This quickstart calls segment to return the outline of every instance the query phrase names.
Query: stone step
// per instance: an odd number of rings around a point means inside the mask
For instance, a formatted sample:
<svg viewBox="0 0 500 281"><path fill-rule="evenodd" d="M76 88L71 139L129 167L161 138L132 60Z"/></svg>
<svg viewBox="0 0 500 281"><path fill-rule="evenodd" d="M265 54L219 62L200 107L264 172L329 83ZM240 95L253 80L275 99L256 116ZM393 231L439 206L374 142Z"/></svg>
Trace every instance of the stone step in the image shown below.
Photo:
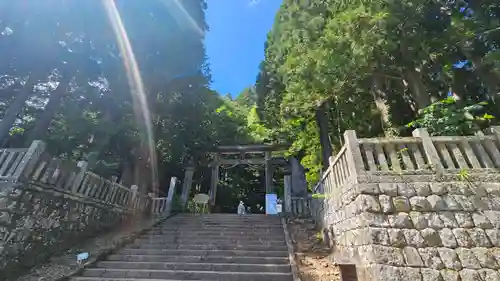
<svg viewBox="0 0 500 281"><path fill-rule="evenodd" d="M282 218L276 215L254 214L249 214L239 215L235 213L233 214L224 213L224 214L220 213L202 214L189 214L186 213L182 214L178 214L171 219L176 219L185 218L190 220L203 219L207 220L222 219L235 219L256 220L260 221L273 220L278 220L278 221Z"/></svg>
<svg viewBox="0 0 500 281"><path fill-rule="evenodd" d="M154 233L146 234L140 239L159 239L163 238L168 239L180 238L185 239L198 239L223 240L239 240L243 239L252 241L253 240L278 241L284 241L284 234L266 234L262 235L260 234L250 235L243 233L205 233L207 234L199 233L188 233L170 232L168 233Z"/></svg>
<svg viewBox="0 0 500 281"><path fill-rule="evenodd" d="M149 269L145 270L139 269L132 270L128 269L93 268L92 268L88 268L81 273L85 277L92 277L96 279L85 279L88 280L103 280L100 278L131 278L132 280L136 280L142 278L176 280L206 280L229 281L291 281L292 275L291 273L287 273L269 272L265 273L261 272L227 272L205 271L186 271L164 270L155 270ZM80 277L76 277L72 279L75 281L84 279L77 279Z"/></svg>
<svg viewBox="0 0 500 281"><path fill-rule="evenodd" d="M286 245L279 245L281 246L273 245L253 245L221 244L216 244L212 243L208 244L167 244L161 245L161 247L157 244L142 243L140 244L132 244L128 246L128 248L153 249L159 249L157 248L166 249L177 249L184 250L182 249L195 250L240 250L263 251L284 251L288 249Z"/></svg>
<svg viewBox="0 0 500 281"><path fill-rule="evenodd" d="M289 281L293 280L288 257L288 251L280 218L275 216L255 215L219 214L200 215L196 214L178 214L138 238L134 242L119 250L102 261L98 262L91 268L84 269L81 273L82 277L76 277L69 279L75 281L88 281L93 280L112 281L180 281L185 280L212 281Z"/></svg>
<svg viewBox="0 0 500 281"><path fill-rule="evenodd" d="M166 244L179 244L183 245L198 244L224 245L230 245L234 244L239 245L260 245L277 246L286 245L284 239L280 241L273 240L257 239L246 239L243 237L236 239L214 239L199 237L191 239L172 237L157 237L153 238L149 237L145 237L134 240L136 244L155 244L159 246Z"/></svg>
<svg viewBox="0 0 500 281"><path fill-rule="evenodd" d="M249 223L256 224L254 223L273 224L281 224L281 220L279 219L257 219L241 218L237 217L233 218L205 218L201 219L191 218L181 218L175 217L165 223L173 223L171 222L180 223L201 223L199 222L208 223L222 223L226 222L231 223Z"/></svg>
<svg viewBox="0 0 500 281"><path fill-rule="evenodd" d="M242 224L246 223L255 224L260 223L268 225L280 225L282 220L278 219L267 219L263 220L251 219L241 218L237 217L233 218L222 218L218 219L210 218L205 219L187 218L180 218L176 217L170 219L165 222L166 224L177 223L189 224L190 223L228 223L235 224L237 223Z"/></svg>
<svg viewBox="0 0 500 281"><path fill-rule="evenodd" d="M138 278L109 278L99 277L98 279L94 277L74 277L67 280L72 281L184 281L182 280L176 279L178 280L168 279L154 279L146 278L148 279ZM202 279L198 280L196 281L215 281L213 280Z"/></svg>
<svg viewBox="0 0 500 281"><path fill-rule="evenodd" d="M167 232L165 231L178 232L221 232L247 232L252 234L275 233L283 233L283 227L277 228L273 228L251 227L242 227L238 226L232 227L225 227L207 226L203 227L195 226L180 226L164 226L151 229L149 232Z"/></svg>
<svg viewBox="0 0 500 281"><path fill-rule="evenodd" d="M253 225L274 226L280 226L282 222L278 221L260 221L238 220L218 220L208 221L204 220L190 221L176 220L172 220L174 221L169 221L164 224L167 225L177 224L186 225L190 225L188 224L197 225L249 225Z"/></svg>
<svg viewBox="0 0 500 281"><path fill-rule="evenodd" d="M152 229L198 229L198 230L207 228L208 229L221 229L226 230L224 229L230 230L234 229L239 230L265 230L269 229L274 230L283 230L283 227L280 225L273 225L251 224L229 224L226 223L222 224L170 224L172 225L166 224Z"/></svg>
<svg viewBox="0 0 500 281"><path fill-rule="evenodd" d="M220 231L203 230L195 231L185 231L181 230L177 231L168 230L160 231L151 231L146 233L145 236L176 236L189 238L196 237L237 237L260 238L271 238L284 239L284 234L283 230L274 232L248 232L236 230L222 232Z"/></svg>
<svg viewBox="0 0 500 281"><path fill-rule="evenodd" d="M193 256L216 257L224 256L239 257L288 257L288 250L282 250L274 251L270 250L266 251L238 250L213 250L191 249L149 249L129 248L127 249L123 249L117 252L117 254L126 255L144 255L167 256Z"/></svg>
<svg viewBox="0 0 500 281"><path fill-rule="evenodd" d="M202 271L235 272L274 272L287 273L291 272L290 266L285 264L249 264L227 263L189 263L167 262L137 262L115 261L103 261L97 263L96 268L116 269L147 270L147 269L156 270L165 270L188 271Z"/></svg>
<svg viewBox="0 0 500 281"><path fill-rule="evenodd" d="M288 258L284 257L263 257L241 256L227 256L222 255L218 256L209 256L201 255L197 256L175 255L125 255L115 254L107 257L107 261L119 261L142 262L167 262L190 263L228 263L251 264L289 264Z"/></svg>
<svg viewBox="0 0 500 281"><path fill-rule="evenodd" d="M247 232L238 229L226 230L198 229L199 230L193 229L174 229L176 230L168 229L163 230L154 230L148 231L145 235L171 235L200 236L234 236L257 237L284 237L284 233L283 230L279 231L275 230L271 231L272 230L257 231L259 230L248 230Z"/></svg>

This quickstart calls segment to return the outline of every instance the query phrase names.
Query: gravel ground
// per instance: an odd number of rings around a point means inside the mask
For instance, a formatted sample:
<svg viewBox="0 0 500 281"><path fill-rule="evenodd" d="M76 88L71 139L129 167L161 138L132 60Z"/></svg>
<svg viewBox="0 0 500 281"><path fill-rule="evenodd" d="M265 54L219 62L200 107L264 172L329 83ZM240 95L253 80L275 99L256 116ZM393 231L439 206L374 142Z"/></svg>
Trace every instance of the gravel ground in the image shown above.
<svg viewBox="0 0 500 281"><path fill-rule="evenodd" d="M146 230L165 219L149 219L139 218L124 224L114 231L110 232L89 240L68 250L64 255L54 257L47 263L36 267L32 269L25 275L14 280L19 281L55 281L75 273L82 267L76 264L76 254L83 252L87 252L91 255L86 264L94 263L98 257L104 254L107 254L129 242Z"/></svg>
<svg viewBox="0 0 500 281"><path fill-rule="evenodd" d="M302 281L341 281L339 267L333 264L330 258L331 249L322 242L320 234L315 230L315 226L310 220L296 219L289 220L289 228L292 241L293 242L297 257L297 264L299 272Z"/></svg>

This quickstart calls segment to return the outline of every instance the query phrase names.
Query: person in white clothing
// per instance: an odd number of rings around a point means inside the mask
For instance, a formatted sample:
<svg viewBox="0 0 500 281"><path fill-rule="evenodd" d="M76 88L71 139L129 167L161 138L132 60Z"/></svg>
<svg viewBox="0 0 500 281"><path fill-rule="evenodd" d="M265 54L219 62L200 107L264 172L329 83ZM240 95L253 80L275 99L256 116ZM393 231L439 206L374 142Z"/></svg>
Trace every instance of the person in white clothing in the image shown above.
<svg viewBox="0 0 500 281"><path fill-rule="evenodd" d="M237 214L241 215L245 214L245 207L243 201L240 201L240 202L237 209Z"/></svg>

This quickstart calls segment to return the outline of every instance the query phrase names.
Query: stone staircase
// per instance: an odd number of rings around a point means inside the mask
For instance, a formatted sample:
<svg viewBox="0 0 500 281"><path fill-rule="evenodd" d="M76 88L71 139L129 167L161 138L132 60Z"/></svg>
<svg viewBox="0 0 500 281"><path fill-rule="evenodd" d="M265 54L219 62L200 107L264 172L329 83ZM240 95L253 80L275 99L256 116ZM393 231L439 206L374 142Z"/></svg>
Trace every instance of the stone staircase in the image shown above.
<svg viewBox="0 0 500 281"><path fill-rule="evenodd" d="M131 244L111 255L104 261L96 263L94 267L84 269L80 277L72 277L72 281L105 280L148 280L165 281L184 280L251 281L293 281L292 275L288 257L288 251L280 218L262 215L210 214L206 215L180 214L169 219L137 239Z"/></svg>

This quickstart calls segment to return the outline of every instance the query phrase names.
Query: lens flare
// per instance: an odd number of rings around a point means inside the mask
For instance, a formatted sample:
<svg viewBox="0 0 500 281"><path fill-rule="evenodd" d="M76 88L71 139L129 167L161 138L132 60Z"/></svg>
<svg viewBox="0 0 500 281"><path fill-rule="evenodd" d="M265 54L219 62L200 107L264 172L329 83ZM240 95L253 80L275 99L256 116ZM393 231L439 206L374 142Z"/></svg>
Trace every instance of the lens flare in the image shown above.
<svg viewBox="0 0 500 281"><path fill-rule="evenodd" d="M146 92L143 81L141 77L138 65L129 39L124 27L124 25L115 3L114 0L102 0L109 20L116 38L125 68L130 89L133 100L134 112L139 126L144 125L145 132L142 134L141 154L145 142L147 144L149 152L149 160L151 172L152 191L157 198L158 196L158 177L155 145L152 126L151 115L146 96Z"/></svg>

